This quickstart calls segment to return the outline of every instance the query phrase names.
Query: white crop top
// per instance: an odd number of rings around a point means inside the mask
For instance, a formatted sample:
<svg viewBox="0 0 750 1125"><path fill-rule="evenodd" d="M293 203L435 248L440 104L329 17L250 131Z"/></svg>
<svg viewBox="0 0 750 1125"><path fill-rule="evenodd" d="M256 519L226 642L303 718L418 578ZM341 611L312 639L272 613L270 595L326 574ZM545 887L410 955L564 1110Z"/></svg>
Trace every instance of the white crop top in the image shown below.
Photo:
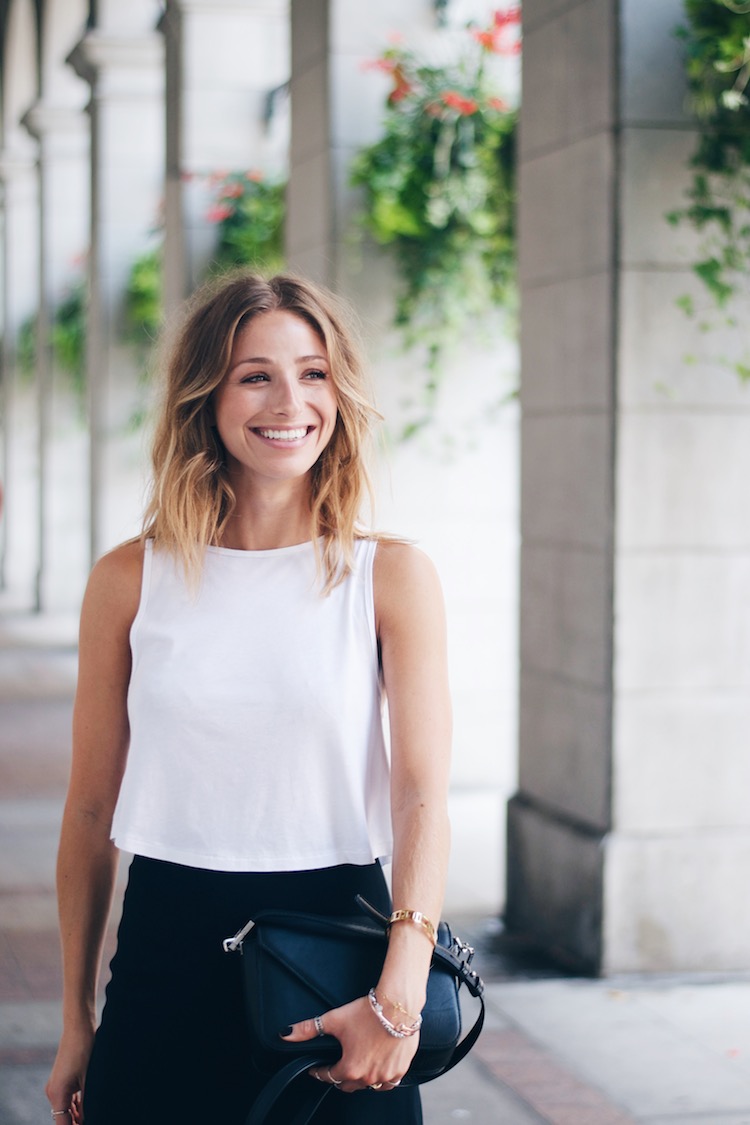
<svg viewBox="0 0 750 1125"><path fill-rule="evenodd" d="M345 863L364 864L390 856L392 843L389 792L389 764L383 734L372 574L376 543L362 539L356 543L356 570L326 597L321 595L311 542L266 552L208 548L198 595L187 589L179 562L146 544L140 605L131 630L132 670L128 696L130 747L111 832L117 847L140 855L213 870L262 872L312 869Z"/></svg>

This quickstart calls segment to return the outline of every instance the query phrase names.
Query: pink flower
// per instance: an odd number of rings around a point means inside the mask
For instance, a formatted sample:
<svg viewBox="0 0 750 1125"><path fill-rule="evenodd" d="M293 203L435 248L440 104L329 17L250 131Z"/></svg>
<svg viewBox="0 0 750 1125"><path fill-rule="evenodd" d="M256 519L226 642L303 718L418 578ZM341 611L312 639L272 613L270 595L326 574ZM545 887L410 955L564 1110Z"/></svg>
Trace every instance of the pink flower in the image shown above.
<svg viewBox="0 0 750 1125"><path fill-rule="evenodd" d="M394 104L402 100L412 92L412 88L409 83L402 81L397 84L388 96L388 100L389 104Z"/></svg>
<svg viewBox="0 0 750 1125"><path fill-rule="evenodd" d="M217 204L210 208L206 214L206 218L209 222L218 223L223 221L230 217L234 214L234 209L228 205Z"/></svg>
<svg viewBox="0 0 750 1125"><path fill-rule="evenodd" d="M521 10L520 6L514 6L504 11L498 9L494 14L493 23L496 28L500 28L514 24L519 24L521 21Z"/></svg>
<svg viewBox="0 0 750 1125"><path fill-rule="evenodd" d="M397 64L395 60L381 57L376 59L366 60L360 65L363 70L375 70L390 74L395 71Z"/></svg>
<svg viewBox="0 0 750 1125"><path fill-rule="evenodd" d="M221 191L221 197L226 199L237 198L241 197L243 193L243 189L242 185L236 182L225 184Z"/></svg>
<svg viewBox="0 0 750 1125"><path fill-rule="evenodd" d="M445 105L456 110L461 115L470 115L476 113L479 107L477 101L474 99L466 97L457 91L448 91L442 94L442 100Z"/></svg>
<svg viewBox="0 0 750 1125"><path fill-rule="evenodd" d="M488 107L499 112L507 112L509 108L508 104L500 98L496 97L490 97L487 102Z"/></svg>
<svg viewBox="0 0 750 1125"><path fill-rule="evenodd" d="M521 46L519 38L508 39L506 32L511 32L515 28L520 28L521 18L521 7L515 6L504 10L499 10L494 13L493 20L491 27L485 30L472 32L473 36L487 52L499 54L516 54L520 52Z"/></svg>
<svg viewBox="0 0 750 1125"><path fill-rule="evenodd" d="M263 181L263 173L258 170L251 170L246 173L246 179L251 182L259 183Z"/></svg>

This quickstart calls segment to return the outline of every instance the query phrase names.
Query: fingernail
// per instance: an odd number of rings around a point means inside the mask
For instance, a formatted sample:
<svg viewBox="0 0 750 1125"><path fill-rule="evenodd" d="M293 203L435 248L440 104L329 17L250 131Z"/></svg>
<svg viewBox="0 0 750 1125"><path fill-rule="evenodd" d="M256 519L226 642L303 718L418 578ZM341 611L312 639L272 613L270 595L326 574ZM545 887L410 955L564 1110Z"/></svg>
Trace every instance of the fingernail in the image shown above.
<svg viewBox="0 0 750 1125"><path fill-rule="evenodd" d="M289 1025L278 1032L279 1036L283 1038L289 1036L293 1030L293 1026Z"/></svg>

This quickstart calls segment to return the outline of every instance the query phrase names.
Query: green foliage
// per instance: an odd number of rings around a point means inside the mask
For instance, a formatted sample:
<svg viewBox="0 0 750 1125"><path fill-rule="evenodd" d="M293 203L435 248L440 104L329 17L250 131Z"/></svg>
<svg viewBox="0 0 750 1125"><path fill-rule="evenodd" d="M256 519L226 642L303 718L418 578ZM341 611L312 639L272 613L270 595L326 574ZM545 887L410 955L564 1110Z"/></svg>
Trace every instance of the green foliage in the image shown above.
<svg viewBox="0 0 750 1125"><path fill-rule="evenodd" d="M57 367L70 377L72 388L82 400L85 387L85 362L87 298L85 281L79 281L72 286L68 294L57 308L51 331L51 341Z"/></svg>
<svg viewBox="0 0 750 1125"><path fill-rule="evenodd" d="M667 216L672 224L688 223L702 235L701 258L693 267L716 309L723 311L736 293L747 288L747 276L750 271L750 100L747 93L750 82L750 0L685 0L687 25L677 31L684 44L691 103L697 118L699 131L698 145L690 163L695 171L687 195L688 205ZM696 315L694 302L684 297L679 303L688 315ZM735 364L737 373L746 378L747 365Z"/></svg>
<svg viewBox="0 0 750 1125"><path fill-rule="evenodd" d="M49 335L49 342L53 350L53 360L56 370L68 376L72 389L79 398L83 397L85 382L86 300L86 283L82 280L74 283L54 313ZM37 361L37 334L38 318L35 314L24 321L19 330L17 340L17 355L19 370L27 378L33 375Z"/></svg>
<svg viewBox="0 0 750 1125"><path fill-rule="evenodd" d="M491 310L515 304L515 142L517 115L497 95L485 70L489 55L518 52L519 8L497 13L489 30L467 29L467 44L461 57L446 65L432 65L401 45L389 47L373 65L391 76L394 85L386 101L382 138L356 155L352 168L352 182L362 188L364 199L363 225L374 239L394 253L400 274L395 317L408 347L425 346L430 370L425 391L428 400L435 398L444 354L465 333L474 331Z"/></svg>
<svg viewBox="0 0 750 1125"><path fill-rule="evenodd" d="M135 259L131 268L126 286L125 297L125 310L127 333L132 342L142 345L150 345L155 340L162 322L163 308L162 252L160 247L145 252Z"/></svg>
<svg viewBox="0 0 750 1125"><path fill-rule="evenodd" d="M206 216L218 226L218 239L212 268L219 272L245 265L252 266L268 273L278 272L284 265L284 251L285 186L282 182L265 179L259 172L232 172L212 177L216 200Z"/></svg>
<svg viewBox="0 0 750 1125"><path fill-rule="evenodd" d="M29 379L33 376L36 365L37 349L37 329L38 317L34 314L25 319L19 327L16 339L16 360L19 372L25 379Z"/></svg>

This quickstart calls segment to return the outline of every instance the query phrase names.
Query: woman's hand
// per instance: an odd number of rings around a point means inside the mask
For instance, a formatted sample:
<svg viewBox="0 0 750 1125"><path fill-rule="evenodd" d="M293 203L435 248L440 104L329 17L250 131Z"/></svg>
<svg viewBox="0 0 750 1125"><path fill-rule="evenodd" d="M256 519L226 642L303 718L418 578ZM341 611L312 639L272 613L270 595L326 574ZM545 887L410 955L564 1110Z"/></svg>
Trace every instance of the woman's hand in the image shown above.
<svg viewBox="0 0 750 1125"><path fill-rule="evenodd" d="M44 1089L52 1110L57 1114L64 1110L68 1113L67 1117L61 1114L53 1119L59 1125L83 1125L82 1094L85 1076L93 1044L94 1034L93 1030L87 1030L73 1035L63 1033L51 1073Z"/></svg>
<svg viewBox="0 0 750 1125"><path fill-rule="evenodd" d="M350 1093L369 1088L386 1092L395 1088L406 1073L416 1053L419 1041L419 1033L402 1038L391 1036L380 1024L371 1008L368 998L363 997L339 1008L330 1010L318 1018L326 1034L334 1037L341 1043L342 1057L329 1067L321 1066L310 1071L311 1076L332 1084L341 1092ZM286 1042L302 1042L314 1039L319 1033L315 1020L309 1019L293 1025L291 1033L283 1037Z"/></svg>

